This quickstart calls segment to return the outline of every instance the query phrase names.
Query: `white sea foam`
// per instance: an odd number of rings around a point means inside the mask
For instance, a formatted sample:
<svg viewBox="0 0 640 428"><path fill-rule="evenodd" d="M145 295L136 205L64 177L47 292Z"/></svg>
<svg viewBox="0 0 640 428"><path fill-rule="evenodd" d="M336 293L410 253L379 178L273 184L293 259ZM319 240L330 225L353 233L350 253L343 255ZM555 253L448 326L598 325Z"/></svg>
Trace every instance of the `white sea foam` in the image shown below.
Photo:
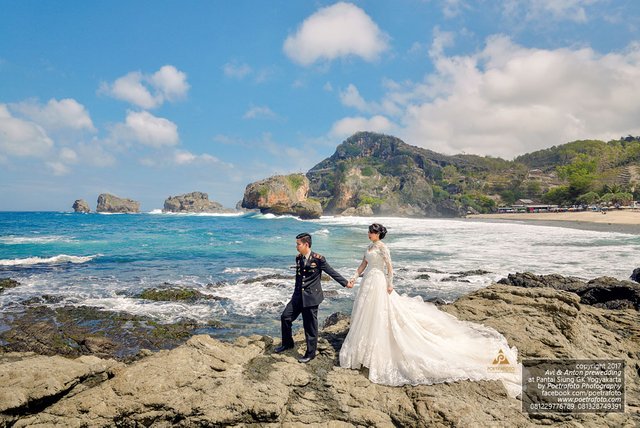
<svg viewBox="0 0 640 428"><path fill-rule="evenodd" d="M0 259L0 266L19 266L26 265L49 264L57 264L68 263L79 264L89 262L100 255L82 256L74 256L61 254L56 256L48 258L34 257L19 259Z"/></svg>
<svg viewBox="0 0 640 428"><path fill-rule="evenodd" d="M300 220L299 218L291 215L277 215L270 213L263 214L261 213L249 213L248 215L244 214L246 217L251 218L263 220L276 220L291 219Z"/></svg>
<svg viewBox="0 0 640 428"><path fill-rule="evenodd" d="M9 236L0 237L0 243L9 245L32 244L43 244L55 242L72 242L74 239L74 237L57 236L56 235L31 237L32 236L17 236L11 235Z"/></svg>
<svg viewBox="0 0 640 428"><path fill-rule="evenodd" d="M208 304L195 304L180 302L157 302L125 297L107 297L105 298L90 298L85 300L80 304L96 307L110 311L120 311L142 316L148 316L156 319L163 323L173 323L186 318L205 323L226 312L220 305L215 302Z"/></svg>
<svg viewBox="0 0 640 428"><path fill-rule="evenodd" d="M620 233L573 229L548 225L480 222L465 220L343 217L314 219L314 223L361 233L361 245L346 243L344 251L352 247L362 251L368 243L366 236L366 226L376 221L387 226L388 234L385 240L394 260L410 265L412 269L427 267L449 273L482 269L492 272L476 278L463 278L486 286L509 273L528 271L538 274L548 274L555 273L586 278L601 276L612 276L625 280L636 266L630 255L640 253L640 236ZM469 283L453 282L442 286L466 288Z"/></svg>
<svg viewBox="0 0 640 428"><path fill-rule="evenodd" d="M159 209L155 209L147 213L148 214L156 215L177 216L205 217L238 217L243 216L246 214L243 212L219 213L212 213L204 212L200 213L182 212L164 212Z"/></svg>
<svg viewBox="0 0 640 428"><path fill-rule="evenodd" d="M323 235L325 236L330 234L330 233L329 229L324 228L324 229L319 230L311 233L311 235L316 235L320 236Z"/></svg>

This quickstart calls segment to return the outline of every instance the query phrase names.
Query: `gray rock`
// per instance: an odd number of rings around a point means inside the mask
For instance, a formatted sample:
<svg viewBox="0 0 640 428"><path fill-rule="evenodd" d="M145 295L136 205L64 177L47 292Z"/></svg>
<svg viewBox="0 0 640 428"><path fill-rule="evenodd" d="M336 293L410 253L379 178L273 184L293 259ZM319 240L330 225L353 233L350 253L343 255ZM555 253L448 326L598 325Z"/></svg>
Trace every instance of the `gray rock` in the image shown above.
<svg viewBox="0 0 640 428"><path fill-rule="evenodd" d="M372 207L368 204L364 204L357 207L350 207L343 211L340 215L345 216L372 217L374 214Z"/></svg>
<svg viewBox="0 0 640 428"><path fill-rule="evenodd" d="M90 208L86 201L82 200L84 199L79 199L74 202L72 207L74 210L74 212L84 213L88 213L90 212Z"/></svg>
<svg viewBox="0 0 640 428"><path fill-rule="evenodd" d="M501 279L498 283L527 288L545 287L572 292L579 296L582 304L591 305L611 309L621 309L634 308L640 311L640 284L629 281L622 281L609 277L601 277L586 282L574 277L564 277L560 275L536 275L525 271L525 273L508 274L508 278Z"/></svg>
<svg viewBox="0 0 640 428"><path fill-rule="evenodd" d="M14 280L10 278L0 278L0 293L1 293L6 289L13 288L19 286L20 284L19 282Z"/></svg>
<svg viewBox="0 0 640 428"><path fill-rule="evenodd" d="M302 219L316 219L321 217L322 213L322 208L321 203L315 200L308 199L303 201L295 203L291 206L291 212Z"/></svg>
<svg viewBox="0 0 640 428"><path fill-rule="evenodd" d="M350 370L337 367L338 352L348 330L349 320L344 314L331 316L320 336L317 357L308 364L299 364L296 357L304 351L304 336L301 330L294 337L298 347L282 354L273 354L274 339L259 336L241 337L232 342L220 341L205 335L194 336L186 343L172 350L149 354L125 366L103 360L69 360L56 357L0 357L0 423L15 427L60 425L69 426L334 426L456 426L465 427L488 426L634 426L640 406L640 381L637 375L640 355L640 342L637 338L637 312L633 310L613 311L581 304L576 294L545 287L525 288L498 284L474 292L440 308L460 319L485 324L503 333L511 345L517 347L521 358L621 359L625 361L626 413L527 414L522 412L520 401L509 397L499 381L461 381L443 384L396 387L377 385L368 380L366 370Z"/></svg>
<svg viewBox="0 0 640 428"><path fill-rule="evenodd" d="M247 185L242 203L242 207L248 209L258 209L263 213L269 213L277 215L292 215L307 219L318 218L322 215L322 205L316 200L308 199L309 183L308 179L302 174L292 174L284 176L275 176Z"/></svg>
<svg viewBox="0 0 640 428"><path fill-rule="evenodd" d="M210 201L207 193L201 192L193 192L191 193L175 196L171 196L165 200L163 212L192 213L225 213L234 212L234 210L226 209L219 203L214 201Z"/></svg>
<svg viewBox="0 0 640 428"><path fill-rule="evenodd" d="M122 198L109 194L100 194L98 198L96 212L115 213L140 213L140 203L131 199Z"/></svg>
<svg viewBox="0 0 640 428"><path fill-rule="evenodd" d="M640 283L640 268L636 268L632 273L630 279L633 281Z"/></svg>
<svg viewBox="0 0 640 428"><path fill-rule="evenodd" d="M199 327L216 328L214 324L205 326L186 320L171 324L161 324L149 317L117 312L105 311L98 308L82 306L77 307L69 306L52 308L48 306L27 306L23 312L17 313L10 317L0 317L4 328L0 330L0 356L4 352L33 352L44 355L60 355L68 357L76 357L88 354L109 358L130 359L142 348L155 350L178 346L186 341Z"/></svg>

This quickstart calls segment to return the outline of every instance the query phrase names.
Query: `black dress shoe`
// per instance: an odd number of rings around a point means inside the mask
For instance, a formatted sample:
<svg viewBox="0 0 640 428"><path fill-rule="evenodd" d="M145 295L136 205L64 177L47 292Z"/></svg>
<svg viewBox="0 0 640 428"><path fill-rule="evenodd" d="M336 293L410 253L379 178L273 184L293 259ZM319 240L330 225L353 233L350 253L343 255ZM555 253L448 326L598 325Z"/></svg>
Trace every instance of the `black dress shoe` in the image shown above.
<svg viewBox="0 0 640 428"><path fill-rule="evenodd" d="M286 346L282 345L274 349L274 352L277 353L281 353L285 351L293 348L293 346Z"/></svg>
<svg viewBox="0 0 640 428"><path fill-rule="evenodd" d="M302 357L297 360L301 363L308 363L315 358L315 355L312 355L308 356L306 355Z"/></svg>

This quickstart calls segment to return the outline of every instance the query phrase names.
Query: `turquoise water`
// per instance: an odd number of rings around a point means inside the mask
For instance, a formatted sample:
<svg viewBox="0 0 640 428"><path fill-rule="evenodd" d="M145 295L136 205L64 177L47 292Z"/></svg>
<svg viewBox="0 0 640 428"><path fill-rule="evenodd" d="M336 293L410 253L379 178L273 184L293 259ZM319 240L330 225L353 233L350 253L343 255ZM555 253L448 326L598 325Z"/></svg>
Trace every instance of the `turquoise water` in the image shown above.
<svg viewBox="0 0 640 428"><path fill-rule="evenodd" d="M0 310L5 313L22 311L27 300L44 295L54 296L52 306L83 305L150 316L162 322L173 322L184 317L201 322L219 320L229 327L218 332L225 336L253 333L278 335L279 315L293 291L293 262L295 255L295 235L305 231L313 234L313 250L325 255L332 266L348 278L354 273L368 242L366 236L367 225L378 220L390 229L387 241L396 269L396 287L399 292L451 301L463 294L488 285L512 272L529 271L540 274L556 273L589 278L606 275L625 279L638 264L640 236L532 225L429 219L374 219L329 217L311 221L257 214L229 216L148 213L131 215L82 214L50 212L0 212L0 276L19 280L23 285L0 294ZM194 303L146 301L135 297L143 289L169 285L196 289L219 299ZM355 292L331 282L323 285L327 295L319 314L320 320L335 311L350 311ZM459 277L458 272L482 269L485 273Z"/></svg>

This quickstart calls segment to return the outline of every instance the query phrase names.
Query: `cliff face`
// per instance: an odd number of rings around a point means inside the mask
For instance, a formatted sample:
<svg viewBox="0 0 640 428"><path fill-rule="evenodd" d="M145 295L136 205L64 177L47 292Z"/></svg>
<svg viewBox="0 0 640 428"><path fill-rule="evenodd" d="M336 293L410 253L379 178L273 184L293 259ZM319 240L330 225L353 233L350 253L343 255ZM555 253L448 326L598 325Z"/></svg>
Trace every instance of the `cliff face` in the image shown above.
<svg viewBox="0 0 640 428"><path fill-rule="evenodd" d="M481 166L476 165L462 157L447 156L409 145L395 137L361 131L351 137L338 146L334 154L312 168L307 174L311 184L310 195L320 200L326 212L338 214L349 208L356 208L369 206L374 214L422 217L454 217L466 214L466 210L461 204L434 191L433 183L442 176L442 168L450 165L460 169L473 170L483 170Z"/></svg>
<svg viewBox="0 0 640 428"><path fill-rule="evenodd" d="M275 176L256 182L249 184L246 188L242 204L242 208L253 209L259 209L264 213L269 213L282 215L287 214L299 216L302 218L319 218L322 213L322 209L319 202L312 199L307 198L309 191L309 180L302 174L293 174L285 176Z"/></svg>
<svg viewBox="0 0 640 428"><path fill-rule="evenodd" d="M109 194L100 194L98 198L96 212L119 213L140 213L140 203L131 199L122 198Z"/></svg>

